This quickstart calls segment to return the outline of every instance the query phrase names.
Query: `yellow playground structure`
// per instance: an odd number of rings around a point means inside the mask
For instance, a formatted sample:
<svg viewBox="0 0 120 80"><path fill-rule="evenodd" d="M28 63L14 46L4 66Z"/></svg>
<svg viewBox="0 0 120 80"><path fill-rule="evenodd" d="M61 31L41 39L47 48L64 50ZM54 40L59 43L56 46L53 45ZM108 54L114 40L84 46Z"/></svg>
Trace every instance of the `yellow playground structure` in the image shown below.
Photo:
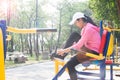
<svg viewBox="0 0 120 80"><path fill-rule="evenodd" d="M4 62L5 64L4 60L5 62L6 50L6 45L7 47L6 42L7 40L11 40L11 36L6 34L6 32L19 33L24 34L33 33L48 32L55 32L58 30L56 29L55 29L51 28L53 29L49 28L41 28L27 29L21 29L15 28L8 26L6 26L6 21L5 20L1 20L0 23L0 73L1 75L0 80L5 80L5 66Z"/></svg>
<svg viewBox="0 0 120 80"><path fill-rule="evenodd" d="M1 75L0 80L5 80L5 76L4 63L4 53L3 40L3 36L1 28L0 31L0 60L1 58L0 63L0 67L1 65L0 69L0 73Z"/></svg>

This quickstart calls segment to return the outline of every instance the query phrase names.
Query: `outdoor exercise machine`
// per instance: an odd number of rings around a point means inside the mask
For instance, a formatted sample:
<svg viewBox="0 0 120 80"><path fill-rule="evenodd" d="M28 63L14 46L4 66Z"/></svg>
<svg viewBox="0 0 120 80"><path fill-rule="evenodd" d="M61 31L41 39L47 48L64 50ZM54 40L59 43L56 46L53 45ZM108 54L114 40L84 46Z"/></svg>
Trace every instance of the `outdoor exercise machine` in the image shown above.
<svg viewBox="0 0 120 80"><path fill-rule="evenodd" d="M113 66L113 70L117 70L115 71L119 70L120 72L120 67L118 67L120 64L120 54L118 50L120 50L120 47L118 47L118 43L117 39L118 38L114 39L114 43L115 41L114 46L114 55L113 53L114 57L113 55L114 60L114 64L118 66L114 67ZM87 67L86 67L82 70L99 70L99 69L96 64L93 68ZM113 33L118 31L119 33L120 31L120 29L108 29L113 32ZM108 67L106 67L106 70L110 70L110 68ZM107 59L110 59L110 56L107 56ZM111 50L110 48L109 50ZM120 74L119 73L119 75L120 75Z"/></svg>
<svg viewBox="0 0 120 80"><path fill-rule="evenodd" d="M83 66L87 67L91 64L95 64L95 65L99 66L99 73L86 72L82 71L81 72L76 70L77 74L80 75L94 76L95 78L98 77L98 79L93 79L93 78L90 80L105 80L106 74L106 67L107 65L110 66L110 80L113 80L113 66L117 64L113 62L115 61L114 45L114 37L112 33L112 31L120 31L120 29L111 29L107 27L103 27L102 20L100 23L100 31L101 39L101 43L99 51L100 52L99 55L95 55L90 53L86 53L86 57L87 56L94 58L90 61L85 63L81 63L83 64ZM58 60L55 59L54 61L55 63L55 71L56 75L54 76L52 80L58 80L58 79L63 73L67 67L66 62L65 62ZM88 80L88 78L86 77L81 78L83 77L77 77L80 79ZM59 70L59 66L64 66L60 69Z"/></svg>
<svg viewBox="0 0 120 80"><path fill-rule="evenodd" d="M55 32L58 30L56 29L55 29L51 28L53 29L49 28L41 28L27 29L20 29L7 26L6 25L6 21L5 20L1 20L0 23L0 73L1 77L0 75L0 80L5 80L5 59L6 55L7 47L6 41L11 39L11 36L6 34L8 33L6 32L18 33L25 34L32 33L47 32Z"/></svg>

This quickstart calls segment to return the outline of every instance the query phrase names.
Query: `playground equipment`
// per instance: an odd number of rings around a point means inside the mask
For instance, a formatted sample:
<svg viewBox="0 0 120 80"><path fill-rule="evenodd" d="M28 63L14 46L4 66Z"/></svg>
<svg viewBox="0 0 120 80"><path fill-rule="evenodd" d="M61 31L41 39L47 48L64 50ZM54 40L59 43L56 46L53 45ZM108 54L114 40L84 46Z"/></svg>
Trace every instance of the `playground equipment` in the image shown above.
<svg viewBox="0 0 120 80"><path fill-rule="evenodd" d="M118 44L118 42L116 38L114 41L115 41L115 45L113 46L112 47L114 47L114 53L113 55L115 56L113 56L114 60L113 62L115 63L113 64L119 66L120 64L120 54L118 50L120 50L120 46L119 48L117 44ZM84 67L86 68L82 70L99 70L99 69L95 64L95 67L94 68ZM108 30L113 32L120 31L120 29L110 29L106 27L105 29L109 29ZM117 70L115 71L120 70L120 67L113 67L113 70ZM111 51L113 50L113 48L110 47L112 46L109 46L108 50ZM110 68L108 67L106 67L106 70L110 70ZM110 56L108 56L107 58L109 61L110 57ZM112 43L113 41L113 40L111 41ZM110 53L109 51L108 53ZM113 37L113 36L112 35L112 37Z"/></svg>
<svg viewBox="0 0 120 80"><path fill-rule="evenodd" d="M54 29L42 28L38 29L40 28L35 29L37 28L29 29L19 29L8 26L7 28L7 32L20 33L24 34L33 33L46 32L56 32L58 30Z"/></svg>
<svg viewBox="0 0 120 80"><path fill-rule="evenodd" d="M113 50L114 46L113 47L114 42L114 38L111 32L114 30L114 31L117 30L115 31L120 31L119 29L115 29L103 28L102 24L102 20L100 23L100 31L101 39L101 43L99 51L100 51L99 55L95 55L90 53L86 53L86 57L87 56L94 58L89 62L91 63L85 63L84 65L84 63L82 64L86 67L90 64L97 64L99 67L99 73L84 72L82 71L80 72L76 70L77 73L81 75L84 75L97 77L100 79L90 79L93 80L105 80L106 74L106 67L107 65L110 66L110 80L113 80L113 65L117 65L114 63L114 58L115 60L114 55L115 55ZM58 80L58 79L63 73L67 67L65 63L66 62L61 62L58 60L53 61L55 62L55 72L56 74L52 80ZM88 80L87 78L77 77L80 79ZM59 68L60 64L61 65L65 65L60 69Z"/></svg>
<svg viewBox="0 0 120 80"><path fill-rule="evenodd" d="M19 33L25 34L32 33L47 32L56 32L57 30L57 29L43 28L39 28L35 29L37 28L31 29L19 29L11 27L7 26L9 27L6 27L6 21L5 20L1 20L0 23L0 60L1 58L0 63L0 73L1 75L0 80L5 80L5 69L3 68L5 68L4 64L5 66L4 62L6 55L7 46L6 43L7 40L11 40L11 36L6 34L6 32Z"/></svg>
<svg viewBox="0 0 120 80"><path fill-rule="evenodd" d="M1 28L0 29L0 60L1 58L0 63L0 73L1 75L0 80L5 80L5 76L4 63L4 53L3 40L3 34Z"/></svg>
<svg viewBox="0 0 120 80"><path fill-rule="evenodd" d="M116 58L115 56L115 63L120 64L120 60L118 59L120 59L120 55L118 50L120 50L120 46L119 48L117 44L118 44L117 38L115 41L116 41L115 50L116 53L115 54Z"/></svg>

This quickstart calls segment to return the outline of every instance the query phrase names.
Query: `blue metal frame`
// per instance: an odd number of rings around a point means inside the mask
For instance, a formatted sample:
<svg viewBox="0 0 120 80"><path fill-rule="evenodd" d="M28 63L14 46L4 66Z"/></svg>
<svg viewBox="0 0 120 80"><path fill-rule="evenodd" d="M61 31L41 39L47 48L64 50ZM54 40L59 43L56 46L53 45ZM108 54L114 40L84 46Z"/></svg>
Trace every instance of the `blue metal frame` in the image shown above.
<svg viewBox="0 0 120 80"><path fill-rule="evenodd" d="M2 30L3 35L3 39L4 51L4 60L6 57L7 48L6 37L7 39L6 32L6 27L7 29L6 25L6 21L4 20L0 20L0 27Z"/></svg>
<svg viewBox="0 0 120 80"><path fill-rule="evenodd" d="M67 66L66 63L55 76L52 80L57 80L59 76L63 75L62 74L65 70Z"/></svg>

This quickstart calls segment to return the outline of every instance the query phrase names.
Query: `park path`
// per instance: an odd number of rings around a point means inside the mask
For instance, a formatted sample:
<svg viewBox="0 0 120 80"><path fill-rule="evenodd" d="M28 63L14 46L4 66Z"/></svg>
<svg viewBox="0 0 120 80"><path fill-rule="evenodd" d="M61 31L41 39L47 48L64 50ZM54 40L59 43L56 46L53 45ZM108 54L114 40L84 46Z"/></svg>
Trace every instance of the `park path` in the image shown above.
<svg viewBox="0 0 120 80"><path fill-rule="evenodd" d="M6 80L46 80L52 78L54 75L54 68L53 70L54 66L54 63L51 61L46 61L48 62L38 63L30 65L23 66L14 68L6 69Z"/></svg>
<svg viewBox="0 0 120 80"><path fill-rule="evenodd" d="M52 79L54 76L54 62L52 61L48 61L46 62L47 61L33 64L32 64L18 67L6 69L6 80L52 80ZM57 80L67 80L64 78L67 78L68 80L69 77L67 73L65 73ZM116 77L115 74L118 73L120 74L120 71L114 71L114 75L113 73L114 77L114 80L120 80L120 77ZM107 77L105 78L107 78L111 77L109 76L109 72L108 70L106 75ZM105 80L109 80L111 79L107 79ZM82 67L77 66L80 68Z"/></svg>

